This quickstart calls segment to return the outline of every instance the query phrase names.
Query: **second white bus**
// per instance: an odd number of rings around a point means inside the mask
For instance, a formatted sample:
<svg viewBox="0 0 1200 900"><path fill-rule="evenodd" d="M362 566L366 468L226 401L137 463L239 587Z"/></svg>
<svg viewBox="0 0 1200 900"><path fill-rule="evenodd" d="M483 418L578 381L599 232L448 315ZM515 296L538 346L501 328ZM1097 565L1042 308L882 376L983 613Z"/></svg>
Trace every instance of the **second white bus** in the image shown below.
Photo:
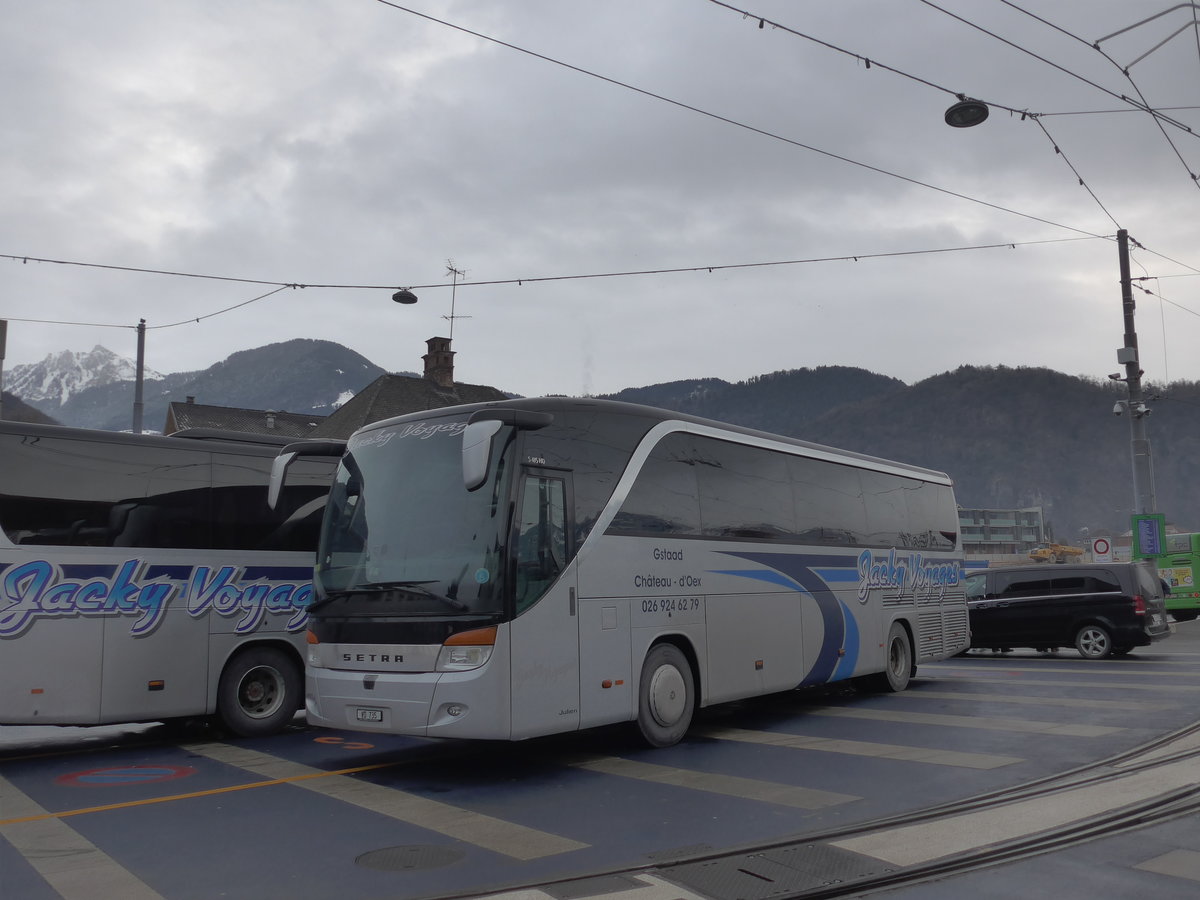
<svg viewBox="0 0 1200 900"><path fill-rule="evenodd" d="M0 421L0 725L88 725L215 716L232 732L248 736L276 732L292 720L301 704L304 636L317 534L333 469L331 460L314 459L301 466L274 510L267 505L267 487L272 464L283 442L263 436L193 432L169 438Z"/></svg>

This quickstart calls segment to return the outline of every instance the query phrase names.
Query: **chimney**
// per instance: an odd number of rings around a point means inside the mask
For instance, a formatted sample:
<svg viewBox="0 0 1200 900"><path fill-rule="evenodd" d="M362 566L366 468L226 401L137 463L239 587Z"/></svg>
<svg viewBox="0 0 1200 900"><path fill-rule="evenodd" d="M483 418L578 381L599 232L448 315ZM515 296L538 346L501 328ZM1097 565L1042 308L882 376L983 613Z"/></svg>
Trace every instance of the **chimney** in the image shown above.
<svg viewBox="0 0 1200 900"><path fill-rule="evenodd" d="M450 389L454 384L454 352L450 350L451 339L443 337L434 337L427 340L428 352L423 358L425 364L424 377L440 387Z"/></svg>
<svg viewBox="0 0 1200 900"><path fill-rule="evenodd" d="M266 428L274 431L276 422L276 416L274 410L266 410Z"/></svg>
<svg viewBox="0 0 1200 900"><path fill-rule="evenodd" d="M186 403L190 405L195 403L195 397L189 394L186 398Z"/></svg>

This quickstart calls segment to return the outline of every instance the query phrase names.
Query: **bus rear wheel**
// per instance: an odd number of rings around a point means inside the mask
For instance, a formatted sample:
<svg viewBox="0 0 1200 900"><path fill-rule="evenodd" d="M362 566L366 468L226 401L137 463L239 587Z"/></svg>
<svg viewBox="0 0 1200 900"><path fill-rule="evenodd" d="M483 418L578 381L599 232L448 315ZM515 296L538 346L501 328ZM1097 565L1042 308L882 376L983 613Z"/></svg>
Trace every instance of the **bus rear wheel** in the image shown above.
<svg viewBox="0 0 1200 900"><path fill-rule="evenodd" d="M639 699L637 723L643 738L653 747L668 747L680 742L690 725L696 704L693 673L685 655L677 646L668 643L652 646L643 663L639 687Z"/></svg>
<svg viewBox="0 0 1200 900"><path fill-rule="evenodd" d="M242 737L258 737L277 733L290 721L298 708L302 687L302 677L298 664L283 651L272 647L255 647L237 653L225 666L218 685L217 716L229 730Z"/></svg>
<svg viewBox="0 0 1200 900"><path fill-rule="evenodd" d="M891 624L886 646L885 668L883 672L863 677L863 683L868 689L889 692L900 692L906 689L915 670L912 648L907 629L899 621Z"/></svg>

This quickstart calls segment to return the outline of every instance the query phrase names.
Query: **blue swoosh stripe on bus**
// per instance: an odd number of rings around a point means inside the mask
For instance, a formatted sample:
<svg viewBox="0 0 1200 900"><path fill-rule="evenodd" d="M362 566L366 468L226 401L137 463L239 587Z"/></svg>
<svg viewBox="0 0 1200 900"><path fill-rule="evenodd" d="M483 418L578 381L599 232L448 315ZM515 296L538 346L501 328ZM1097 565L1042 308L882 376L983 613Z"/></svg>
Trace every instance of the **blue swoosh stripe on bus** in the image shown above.
<svg viewBox="0 0 1200 900"><path fill-rule="evenodd" d="M854 565L847 566L844 560L842 566L835 568L815 568L814 571L823 579L828 583L833 583L856 582L859 577L857 569Z"/></svg>
<svg viewBox="0 0 1200 900"><path fill-rule="evenodd" d="M845 558L830 555L808 556L784 553L719 551L726 555L761 564L787 576L812 596L821 615L824 633L821 649L815 662L800 686L806 686L826 683L831 679L842 658L841 654L846 645L847 626L841 604L825 582L814 570L815 566L827 567L845 564Z"/></svg>
<svg viewBox="0 0 1200 900"><path fill-rule="evenodd" d="M839 662L833 676L833 680L840 680L851 676L857 663L860 644L858 626L852 610L844 603L840 603L846 628L845 654Z"/></svg>
<svg viewBox="0 0 1200 900"><path fill-rule="evenodd" d="M749 578L779 585L792 590L805 590L802 586L791 578L775 570L766 571L762 570L708 570L714 573Z"/></svg>

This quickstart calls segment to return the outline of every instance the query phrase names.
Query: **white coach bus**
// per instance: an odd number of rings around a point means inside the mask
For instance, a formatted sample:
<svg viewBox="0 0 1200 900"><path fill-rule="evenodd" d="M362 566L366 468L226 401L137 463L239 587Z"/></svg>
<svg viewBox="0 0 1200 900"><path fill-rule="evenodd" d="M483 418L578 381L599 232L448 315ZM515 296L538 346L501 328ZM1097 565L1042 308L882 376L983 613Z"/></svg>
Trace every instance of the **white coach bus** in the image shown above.
<svg viewBox="0 0 1200 900"><path fill-rule="evenodd" d="M332 460L306 461L273 511L266 502L271 465L284 441L259 436L196 432L166 438L0 421L0 724L77 725L163 720L215 715L240 736L267 734L284 727L302 703L304 631L319 524L333 472Z"/></svg>
<svg viewBox="0 0 1200 900"><path fill-rule="evenodd" d="M957 511L950 479L942 473L646 407L604 401L548 398L473 405L411 414L367 426L351 437L337 470L318 550L307 641L306 710L310 725L446 738L516 739L634 720L651 746L668 746L682 739L698 706L851 678L887 690L904 690L918 662L945 658L968 647L968 617L960 575ZM313 450L293 444L281 454L272 488L281 482L288 463Z"/></svg>

